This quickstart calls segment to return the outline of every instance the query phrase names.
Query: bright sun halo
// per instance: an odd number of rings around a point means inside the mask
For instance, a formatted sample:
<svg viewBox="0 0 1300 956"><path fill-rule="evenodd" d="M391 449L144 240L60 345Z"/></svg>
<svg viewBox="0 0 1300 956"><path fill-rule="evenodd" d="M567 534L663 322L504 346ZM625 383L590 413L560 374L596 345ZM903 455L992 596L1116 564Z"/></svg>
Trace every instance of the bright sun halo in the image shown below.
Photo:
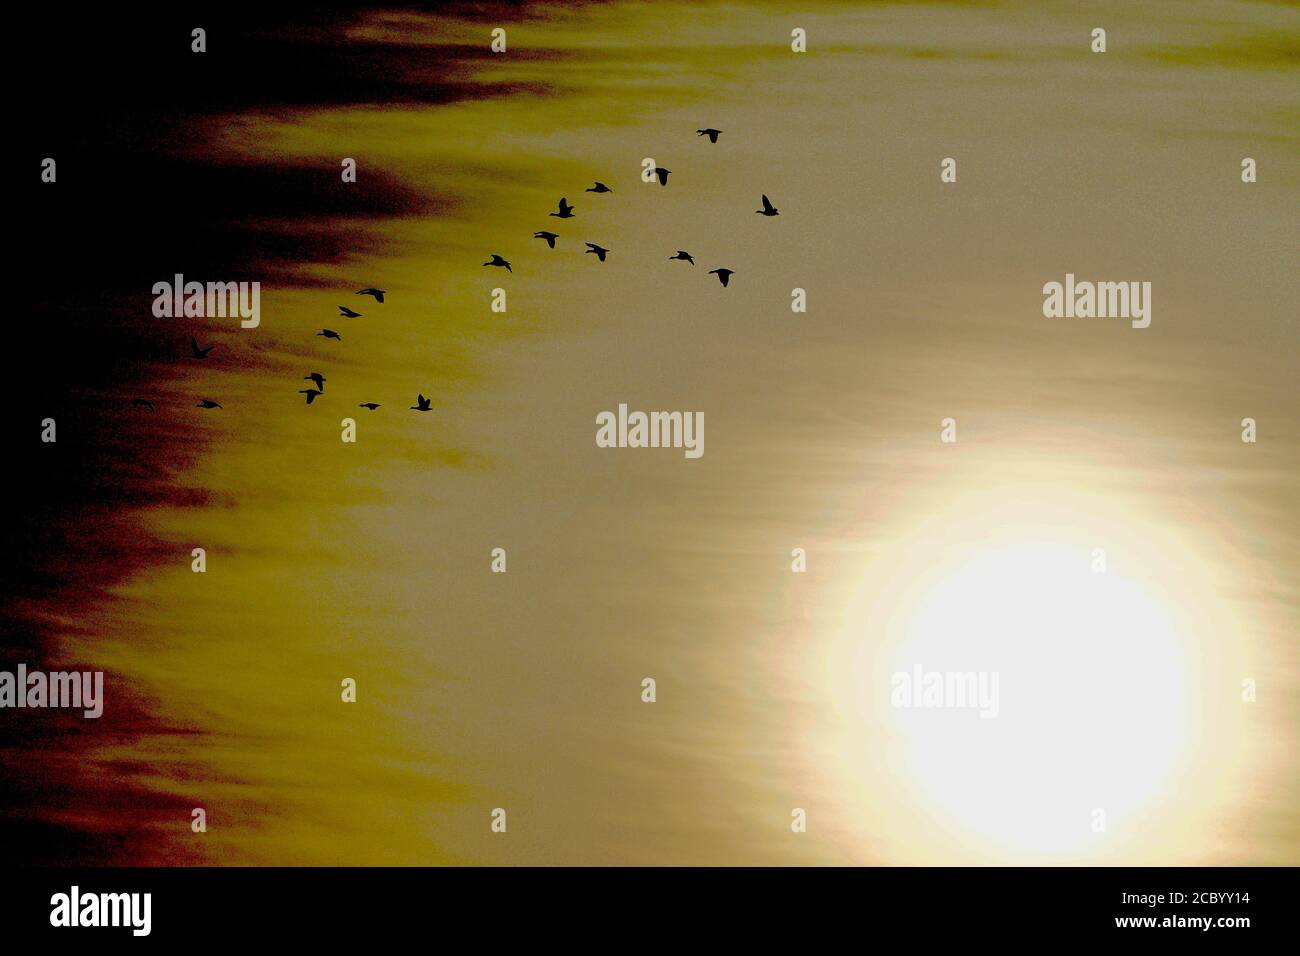
<svg viewBox="0 0 1300 956"><path fill-rule="evenodd" d="M964 825L1001 843L1042 851L1076 850L1091 834L1085 823L1096 808L1111 816L1124 816L1152 796L1161 785L1184 739L1187 705L1180 647L1162 610L1134 584L1112 574L1093 574L1077 550L1049 545L1024 545L982 555L933 587L916 608L896 656L896 671L951 671L996 674L997 710L986 719L976 710L893 709L905 739L909 765L921 786Z"/></svg>
<svg viewBox="0 0 1300 956"><path fill-rule="evenodd" d="M1128 862L1161 845L1178 847L1180 829L1197 814L1212 813L1213 794L1176 792L1193 763L1224 758L1218 749L1232 734L1231 697L1214 698L1218 655L1232 644L1232 628L1219 612L1180 530L1109 498L1041 486L993 488L952 504L922 526L904 528L877 554L851 607L830 669L845 720L840 768L870 800L904 807L931 831L929 847L900 849L908 862L1068 862L1102 858ZM946 696L923 701L922 684L952 675L960 681L980 677L993 701ZM916 687L915 696L899 698L899 684ZM1103 569L1097 567L1098 548L1104 545Z"/></svg>

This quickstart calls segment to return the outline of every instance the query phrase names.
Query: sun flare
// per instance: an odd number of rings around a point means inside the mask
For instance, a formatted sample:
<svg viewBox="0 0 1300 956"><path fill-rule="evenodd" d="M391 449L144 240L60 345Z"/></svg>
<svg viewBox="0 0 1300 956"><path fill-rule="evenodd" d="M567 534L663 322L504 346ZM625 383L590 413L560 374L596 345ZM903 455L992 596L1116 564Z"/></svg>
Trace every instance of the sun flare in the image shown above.
<svg viewBox="0 0 1300 956"><path fill-rule="evenodd" d="M1124 842L1105 835L1170 826L1183 812L1150 816L1176 794L1188 766L1208 759L1234 719L1229 696L1207 700L1206 684L1223 644L1222 611L1209 603L1203 579L1170 532L1107 499L1042 484L1006 486L967 496L906 538L864 585L844 639L839 682L863 735L850 734L850 747L873 737L894 778L908 782L895 796L976 857L1058 863L1119 855ZM1192 801L1178 805L1189 814L1207 809Z"/></svg>
<svg viewBox="0 0 1300 956"><path fill-rule="evenodd" d="M1159 791L1187 738L1189 703L1180 642L1163 610L1132 581L1092 571L1077 551L1053 545L1027 545L982 555L934 587L914 611L897 654L896 672L923 668L997 675L995 706L975 715L895 708L895 715L916 780L959 820L982 834L1031 850L1078 850L1092 834L1082 823L1096 809L1110 818L1126 816Z"/></svg>

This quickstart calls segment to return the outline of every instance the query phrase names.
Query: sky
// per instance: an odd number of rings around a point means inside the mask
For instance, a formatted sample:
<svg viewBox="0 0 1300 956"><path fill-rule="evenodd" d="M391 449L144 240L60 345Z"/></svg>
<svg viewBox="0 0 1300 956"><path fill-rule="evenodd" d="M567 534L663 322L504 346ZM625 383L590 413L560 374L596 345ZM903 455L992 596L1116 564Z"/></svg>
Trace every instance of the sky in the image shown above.
<svg viewBox="0 0 1300 956"><path fill-rule="evenodd" d="M59 419L58 446L30 449L4 619L5 661L106 671L106 716L94 725L48 712L5 712L0 737L0 823L22 861L233 865L1296 864L1300 585L1296 371L1297 9L1273 3L1030 4L610 4L384 9L250 22L213 18L205 54L189 53L189 23L152 23L123 75L33 105L37 152L59 156L59 183L33 195L35 244L60 250L34 285L28 417ZM999 717L891 707L891 675L915 666L1000 673ZM150 288L178 271L194 279L262 281L261 322L153 317ZM705 453L596 447L596 414L619 407L703 412ZM1152 323L1043 317L1043 284L1079 279L1151 282ZM185 359L190 334L218 347L204 363ZM328 380L310 407L297 393L312 370ZM640 179L644 159L672 170L667 187ZM548 218L561 195L577 206L574 220ZM612 250L604 264L579 251L590 240ZM343 417L356 418L358 441L339 441ZM1258 182L1241 182L1242 157L1257 160ZM208 832L191 832L192 808L206 808ZM388 290L383 305L353 293L369 285ZM940 182L943 158L957 159L957 182ZM341 679L357 681L357 702L340 701ZM781 216L754 216L765 193ZM553 251L531 233L561 233ZM482 267L497 252L513 271Z"/></svg>

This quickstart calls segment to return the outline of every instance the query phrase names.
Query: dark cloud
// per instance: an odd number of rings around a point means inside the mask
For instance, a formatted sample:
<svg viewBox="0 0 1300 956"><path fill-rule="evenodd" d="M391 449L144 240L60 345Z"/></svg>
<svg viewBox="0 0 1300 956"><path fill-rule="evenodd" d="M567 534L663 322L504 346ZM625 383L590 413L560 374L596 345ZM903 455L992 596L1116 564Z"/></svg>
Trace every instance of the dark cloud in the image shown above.
<svg viewBox="0 0 1300 956"><path fill-rule="evenodd" d="M0 387L17 427L9 477L10 507L4 510L3 607L0 611L0 666L51 667L64 636L42 608L89 606L116 583L174 554L174 545L145 537L130 516L153 505L204 506L203 494L178 490L175 480L204 449L203 433L166 409L155 414L129 405L134 394L162 401L189 332L174 327L161 334L149 310L152 284L177 272L199 280L257 280L270 287L304 283L301 265L336 262L382 242L383 224L394 217L455 214L453 199L410 187L381 169L368 168L356 187L341 188L338 165L317 166L295 159L256 167L211 145L226 115L359 104L436 104L523 92L517 83L485 88L464 82L464 64L487 50L446 50L351 41L346 34L356 15L262 8L251 14L218 5L159 13L113 9L87 15L40 5L15 13L14 34L41 45L42 72L17 105L14 122L27 144L12 175L17 201L11 233L27 252L20 276L10 283L9 372ZM46 712L0 723L0 835L10 859L21 862L123 862L161 821L183 826L190 808L131 786L129 768L87 781L79 760L87 744L147 727L152 736L191 731L157 726L146 703L134 701L118 682L112 710L97 723ZM58 184L39 183L39 162L48 155L58 162ZM86 806L120 809L114 829L97 824ZM190 52L190 30L207 28L209 53ZM58 442L40 442L40 421L57 420Z"/></svg>

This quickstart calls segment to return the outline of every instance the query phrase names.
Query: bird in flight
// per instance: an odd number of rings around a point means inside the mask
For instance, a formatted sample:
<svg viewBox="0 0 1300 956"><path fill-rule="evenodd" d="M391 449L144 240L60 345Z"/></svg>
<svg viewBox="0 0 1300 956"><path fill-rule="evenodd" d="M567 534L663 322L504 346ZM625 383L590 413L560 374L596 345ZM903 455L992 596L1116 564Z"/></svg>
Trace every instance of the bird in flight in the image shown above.
<svg viewBox="0 0 1300 956"><path fill-rule="evenodd" d="M332 338L341 341L341 335L333 330L327 329L323 329L315 335L322 336L328 338Z"/></svg>
<svg viewBox="0 0 1300 956"><path fill-rule="evenodd" d="M543 239L547 242L548 246L553 249L555 248L555 241L558 237L558 235L554 233L546 231L539 231L534 233L533 237Z"/></svg>
<svg viewBox="0 0 1300 956"><path fill-rule="evenodd" d="M383 303L384 301L385 290L382 290L369 287L361 290L358 290L356 294L361 295L370 295L374 297L378 303Z"/></svg>
<svg viewBox="0 0 1300 956"><path fill-rule="evenodd" d="M612 192L612 189L600 181L596 181L593 187L588 188L584 191L596 193L605 193Z"/></svg>
<svg viewBox="0 0 1300 956"><path fill-rule="evenodd" d="M711 269L709 274L716 274L723 287L727 287L729 282L729 278L734 274L734 270L723 268L712 270Z"/></svg>
<svg viewBox="0 0 1300 956"><path fill-rule="evenodd" d="M306 397L306 402L308 405L312 404L314 398L324 393L316 389L306 389L302 390L299 390L299 394L304 394Z"/></svg>
<svg viewBox="0 0 1300 956"><path fill-rule="evenodd" d="M674 256L669 257L670 260L681 260L686 261L693 265L695 264L694 259L690 253L683 250L678 250Z"/></svg>
<svg viewBox="0 0 1300 956"><path fill-rule="evenodd" d="M696 134L702 136L707 135L712 143L717 143L718 137L722 131L714 128L707 128L703 129L698 129Z"/></svg>
<svg viewBox="0 0 1300 956"><path fill-rule="evenodd" d="M602 262L606 261L606 255L610 250L588 241L586 244L587 248L586 253L593 253L597 255L598 259Z"/></svg>
<svg viewBox="0 0 1300 956"><path fill-rule="evenodd" d="M508 261L498 254L492 254L491 261L484 263L484 266L504 267L508 271L512 272L511 265Z"/></svg>
<svg viewBox="0 0 1300 956"><path fill-rule="evenodd" d="M217 402L207 399L203 399L194 407L209 409L222 407Z"/></svg>
<svg viewBox="0 0 1300 956"><path fill-rule="evenodd" d="M317 389L323 392L326 379L321 373L314 372L304 377L305 380L313 381Z"/></svg>
<svg viewBox="0 0 1300 956"><path fill-rule="evenodd" d="M216 347L215 343L206 347L201 348L198 343L195 337L191 336L192 357L196 359L206 359L211 351Z"/></svg>
<svg viewBox="0 0 1300 956"><path fill-rule="evenodd" d="M420 393L417 398L417 406L410 406L410 409L421 411L427 411L431 410L431 399L425 397Z"/></svg>
<svg viewBox="0 0 1300 956"><path fill-rule="evenodd" d="M135 406L146 407L151 411L155 411L156 409L152 402L146 399L136 398L131 402Z"/></svg>
<svg viewBox="0 0 1300 956"><path fill-rule="evenodd" d="M559 200L557 212L548 213L549 216L561 218L574 218L573 208L576 208L567 203L567 198L563 197Z"/></svg>
<svg viewBox="0 0 1300 956"><path fill-rule="evenodd" d="M779 214L779 210L773 206L765 193L762 197L763 208L754 212L760 214L770 217L775 216Z"/></svg>
<svg viewBox="0 0 1300 956"><path fill-rule="evenodd" d="M358 407L363 407L373 411L378 408L381 407L379 403L368 402L366 403L361 403Z"/></svg>
<svg viewBox="0 0 1300 956"><path fill-rule="evenodd" d="M662 186L666 186L670 170L660 167L655 167L654 172Z"/></svg>
<svg viewBox="0 0 1300 956"><path fill-rule="evenodd" d="M340 311L340 316L352 318L357 317L362 317L363 313L356 312L345 306L340 305L338 307Z"/></svg>

